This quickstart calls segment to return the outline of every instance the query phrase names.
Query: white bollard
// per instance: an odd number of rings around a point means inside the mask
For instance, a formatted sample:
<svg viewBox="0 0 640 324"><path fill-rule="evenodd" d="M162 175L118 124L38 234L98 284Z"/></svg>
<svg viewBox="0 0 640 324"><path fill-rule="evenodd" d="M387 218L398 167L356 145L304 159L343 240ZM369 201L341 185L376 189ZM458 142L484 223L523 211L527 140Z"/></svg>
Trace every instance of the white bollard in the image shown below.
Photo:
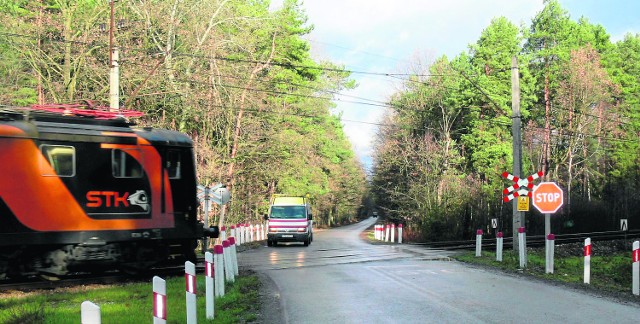
<svg viewBox="0 0 640 324"><path fill-rule="evenodd" d="M167 307L166 288L166 284L165 280L157 276L153 276L153 314L154 324L165 324L167 316Z"/></svg>
<svg viewBox="0 0 640 324"><path fill-rule="evenodd" d="M235 280L234 272L232 268L231 259L231 253L230 244L228 240L224 240L222 243L223 247L223 253L225 278L227 282L234 282Z"/></svg>
<svg viewBox="0 0 640 324"><path fill-rule="evenodd" d="M187 319L186 321L188 324L197 323L197 315L196 292L196 288L197 286L195 270L195 264L189 261L185 261L185 272L186 294L186 305Z"/></svg>
<svg viewBox="0 0 640 324"><path fill-rule="evenodd" d="M548 234L546 240L546 247L547 245L546 253L546 273L549 273L553 274L554 272L554 255L555 239L555 235L553 234Z"/></svg>
<svg viewBox="0 0 640 324"><path fill-rule="evenodd" d="M249 226L249 230L250 242L254 242L255 241L255 237L254 232L255 234L255 229L253 225L254 224L250 224Z"/></svg>
<svg viewBox="0 0 640 324"><path fill-rule="evenodd" d="M245 241L250 243L250 242L254 241L252 239L252 227L249 223L245 224Z"/></svg>
<svg viewBox="0 0 640 324"><path fill-rule="evenodd" d="M391 225L387 224L385 230L386 230L385 235L385 242L389 242L390 226Z"/></svg>
<svg viewBox="0 0 640 324"><path fill-rule="evenodd" d="M497 232L496 237L496 261L502 262L503 250L503 233L501 232Z"/></svg>
<svg viewBox="0 0 640 324"><path fill-rule="evenodd" d="M231 225L230 228L229 238L230 237L236 237L236 232L235 225Z"/></svg>
<svg viewBox="0 0 640 324"><path fill-rule="evenodd" d="M374 227L374 239L376 240L380 239L378 237L379 229L379 225L375 224Z"/></svg>
<svg viewBox="0 0 640 324"><path fill-rule="evenodd" d="M244 232L243 224L238 224L236 228L237 232L238 241L238 245L240 245L244 244L243 235L244 235L243 231Z"/></svg>
<svg viewBox="0 0 640 324"><path fill-rule="evenodd" d="M205 295L206 305L206 319L214 319L214 271L213 254L209 252L205 252L205 279L206 291Z"/></svg>
<svg viewBox="0 0 640 324"><path fill-rule="evenodd" d="M394 243L395 241L395 225L393 222L391 225L391 235L390 242Z"/></svg>
<svg viewBox="0 0 640 324"><path fill-rule="evenodd" d="M231 250L231 262L233 270L235 276L238 276L239 274L238 264L237 259L237 251L235 243L235 237L229 237L229 241Z"/></svg>
<svg viewBox="0 0 640 324"><path fill-rule="evenodd" d="M518 230L519 246L519 260L520 268L526 268L527 264L525 255L526 244L525 245L526 235L525 228L521 226Z"/></svg>
<svg viewBox="0 0 640 324"><path fill-rule="evenodd" d="M586 238L584 244L584 283L586 284L590 284L590 276L591 270L590 272L591 265L590 260L591 262L591 253L592 249L591 244L591 240L590 238Z"/></svg>
<svg viewBox="0 0 640 324"><path fill-rule="evenodd" d="M634 295L640 295L640 241L633 242L632 251L632 291Z"/></svg>
<svg viewBox="0 0 640 324"><path fill-rule="evenodd" d="M260 240L263 241L265 240L264 229L264 225L262 224L259 225Z"/></svg>
<svg viewBox="0 0 640 324"><path fill-rule="evenodd" d="M398 243L401 244L402 244L403 234L403 224L399 224L398 227Z"/></svg>
<svg viewBox="0 0 640 324"><path fill-rule="evenodd" d="M221 226L220 230L220 234L219 237L221 240L225 240L227 238L226 231L226 226Z"/></svg>
<svg viewBox="0 0 640 324"><path fill-rule="evenodd" d="M224 256L223 246L217 243L214 247L214 269L215 291L215 296L218 297L224 296L225 292L224 287L225 282L224 271L224 266L223 262Z"/></svg>
<svg viewBox="0 0 640 324"><path fill-rule="evenodd" d="M101 324L101 314L99 306L89 301L84 301L81 305L81 324Z"/></svg>
<svg viewBox="0 0 640 324"><path fill-rule="evenodd" d="M482 237L483 233L482 229L478 229L476 233L476 251L475 255L476 257L480 257L481 256L482 244Z"/></svg>

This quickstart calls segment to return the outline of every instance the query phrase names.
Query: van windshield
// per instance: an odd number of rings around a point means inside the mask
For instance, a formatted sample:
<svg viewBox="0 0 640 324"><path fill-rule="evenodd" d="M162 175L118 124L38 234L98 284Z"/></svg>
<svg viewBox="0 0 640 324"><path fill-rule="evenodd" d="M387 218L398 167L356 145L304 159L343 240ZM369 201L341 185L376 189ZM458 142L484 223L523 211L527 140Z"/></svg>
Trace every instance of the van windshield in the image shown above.
<svg viewBox="0 0 640 324"><path fill-rule="evenodd" d="M271 206L271 213L270 218L286 219L306 219L305 206Z"/></svg>

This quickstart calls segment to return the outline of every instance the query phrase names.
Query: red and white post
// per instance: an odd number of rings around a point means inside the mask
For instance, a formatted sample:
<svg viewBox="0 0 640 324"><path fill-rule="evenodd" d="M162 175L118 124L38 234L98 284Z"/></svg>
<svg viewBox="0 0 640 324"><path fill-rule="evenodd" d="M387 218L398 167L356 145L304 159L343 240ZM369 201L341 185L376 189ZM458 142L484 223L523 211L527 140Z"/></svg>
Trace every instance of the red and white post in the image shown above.
<svg viewBox="0 0 640 324"><path fill-rule="evenodd" d="M526 255L526 243L525 245L526 235L525 228L521 226L518 230L519 248L519 264L521 268L526 268L527 264Z"/></svg>
<svg viewBox="0 0 640 324"><path fill-rule="evenodd" d="M214 247L214 268L215 290L215 296L218 297L224 296L225 292L224 287L225 282L224 273L223 255L224 251L223 250L223 246L217 243Z"/></svg>
<svg viewBox="0 0 640 324"><path fill-rule="evenodd" d="M476 233L476 251L475 255L476 257L480 257L481 256L482 242L482 237L483 233L482 229L478 229Z"/></svg>
<svg viewBox="0 0 640 324"><path fill-rule="evenodd" d="M387 224L385 230L386 230L385 235L385 242L389 242L390 226L391 225Z"/></svg>
<svg viewBox="0 0 640 324"><path fill-rule="evenodd" d="M503 250L503 233L501 232L497 232L496 237L496 261L502 262Z"/></svg>
<svg viewBox="0 0 640 324"><path fill-rule="evenodd" d="M632 249L632 291L634 295L640 295L640 241L634 241Z"/></svg>
<svg viewBox="0 0 640 324"><path fill-rule="evenodd" d="M209 252L205 252L205 281L206 291L205 295L206 303L206 319L214 319L214 271L213 254Z"/></svg>
<svg viewBox="0 0 640 324"><path fill-rule="evenodd" d="M395 241L395 225L393 222L391 225L391 230L390 228L391 233L391 237L390 240L393 244Z"/></svg>
<svg viewBox="0 0 640 324"><path fill-rule="evenodd" d="M220 234L219 236L221 240L225 240L227 237L226 230L226 226L222 226L220 229Z"/></svg>
<svg viewBox="0 0 640 324"><path fill-rule="evenodd" d="M235 241L235 237L229 237L229 241L231 254L231 262L233 270L234 275L237 276L239 275L239 272L237 260L237 251Z"/></svg>
<svg viewBox="0 0 640 324"><path fill-rule="evenodd" d="M239 245L241 245L245 243L244 238L244 224L238 224L237 228L238 234L238 239Z"/></svg>
<svg viewBox="0 0 640 324"><path fill-rule="evenodd" d="M250 224L249 227L249 238L250 236L249 241L252 242L253 242L255 237L254 236L254 228L253 224Z"/></svg>
<svg viewBox="0 0 640 324"><path fill-rule="evenodd" d="M227 282L233 282L235 281L235 277L231 261L231 252L230 243L227 239L222 242L223 248L223 260L224 266L225 278Z"/></svg>
<svg viewBox="0 0 640 324"><path fill-rule="evenodd" d="M554 272L554 255L555 239L555 235L553 234L548 234L546 240L546 273L550 273L553 274Z"/></svg>
<svg viewBox="0 0 640 324"><path fill-rule="evenodd" d="M195 264L189 261L185 261L185 272L186 294L186 306L187 324L193 324L197 323L197 314L196 293L196 289L197 285L196 281Z"/></svg>
<svg viewBox="0 0 640 324"><path fill-rule="evenodd" d="M81 305L81 324L101 324L101 314L99 306L89 301L84 301Z"/></svg>
<svg viewBox="0 0 640 324"><path fill-rule="evenodd" d="M403 232L403 224L399 224L398 227L398 243L401 244L402 244Z"/></svg>
<svg viewBox="0 0 640 324"><path fill-rule="evenodd" d="M375 226L374 224L374 237L376 240L380 240L380 225L376 224Z"/></svg>
<svg viewBox="0 0 640 324"><path fill-rule="evenodd" d="M230 231L229 236L232 237L236 237L236 232L235 225L231 225L230 227Z"/></svg>
<svg viewBox="0 0 640 324"><path fill-rule="evenodd" d="M591 240L590 238L586 238L584 244L584 283L586 284L590 284L591 264L591 255L592 251Z"/></svg>
<svg viewBox="0 0 640 324"><path fill-rule="evenodd" d="M165 280L157 276L153 276L153 316L154 324L166 324L167 314L167 305L166 288L166 284Z"/></svg>

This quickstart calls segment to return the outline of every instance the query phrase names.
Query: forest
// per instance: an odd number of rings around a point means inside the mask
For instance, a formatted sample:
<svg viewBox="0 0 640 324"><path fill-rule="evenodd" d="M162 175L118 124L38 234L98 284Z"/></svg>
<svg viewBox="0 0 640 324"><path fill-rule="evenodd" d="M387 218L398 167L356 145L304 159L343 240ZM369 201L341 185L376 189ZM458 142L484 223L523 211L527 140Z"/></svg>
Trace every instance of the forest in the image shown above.
<svg viewBox="0 0 640 324"><path fill-rule="evenodd" d="M281 9L269 9L269 0L171 0L134 0L113 2L113 21L108 0L0 0L0 108L47 103L70 103L88 99L107 104L109 98L110 47L119 48L120 106L145 113L139 125L174 129L188 134L194 141L199 182L204 185L225 184L233 196L226 210L227 222L260 221L273 194L309 195L313 201L315 222L321 226L345 224L377 211L384 220L404 224L406 239L417 241L470 239L478 228L489 229L491 218L497 218L506 235L511 233L512 204L503 202L503 188L512 185L500 175L512 171L512 57L518 60L522 122L522 175L544 172L540 181L553 181L565 190L564 206L552 217L554 233L618 230L620 218L628 219L630 228L640 228L640 34L629 34L615 41L601 25L591 23L587 17L573 18L556 0L544 0L544 7L529 23L519 26L503 17L494 18L467 50L452 58L414 59L401 89L390 98L376 138L373 168L366 174L345 134L333 100L342 91L356 87L347 67L313 57L307 36L314 26L307 18L300 0L285 0ZM532 209L526 216L526 227L532 234L544 233L544 217Z"/></svg>
<svg viewBox="0 0 640 324"><path fill-rule="evenodd" d="M640 34L629 34L614 42L603 26L590 23L586 16L574 21L556 0L547 0L544 7L527 26L519 27L502 17L494 18L468 50L452 58L440 57L430 62L415 62L411 71L413 75L391 99L389 112L376 140L375 161L371 190L374 199L388 219L405 225L414 240L455 240L472 238L477 228L491 231L490 219L497 218L505 233L511 233L512 203L504 203L502 189L513 184L500 175L513 170L512 101L511 76L513 56L517 57L519 75L522 122L522 177L541 171L545 174L539 181L555 182L564 190L564 206L552 217L552 232L560 234L582 232L619 230L620 219L628 219L629 228L640 228ZM525 215L527 232L544 235L544 216L532 207Z"/></svg>
<svg viewBox="0 0 640 324"><path fill-rule="evenodd" d="M145 112L138 125L172 129L186 133L194 140L199 183L203 185L225 184L233 197L227 206L225 223L259 221L267 210L272 194L309 195L314 205L315 223L325 226L353 221L365 194L365 174L342 129L339 116L331 115L332 97L340 90L354 86L345 69L330 62L315 60L310 56L310 44L302 38L311 28L297 0L285 0L281 9L269 11L269 1L219 0L208 1L188 0L163 1L45 0L0 0L0 108L48 103L73 103L85 100L109 103L110 47L119 49L120 89L120 107ZM215 209L210 217L218 217Z"/></svg>

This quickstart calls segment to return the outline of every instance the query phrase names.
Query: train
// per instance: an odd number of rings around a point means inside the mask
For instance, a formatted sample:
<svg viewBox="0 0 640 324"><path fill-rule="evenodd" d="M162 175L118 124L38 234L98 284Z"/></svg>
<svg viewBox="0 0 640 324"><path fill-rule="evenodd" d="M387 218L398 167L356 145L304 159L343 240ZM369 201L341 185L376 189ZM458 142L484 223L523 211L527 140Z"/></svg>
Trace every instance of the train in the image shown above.
<svg viewBox="0 0 640 324"><path fill-rule="evenodd" d="M196 260L195 248L199 239L218 236L217 226L206 228L198 219L197 181L192 139L177 131L136 126L132 120L141 115L137 111L113 110L80 104L76 105L46 105L26 107L0 107L0 279L33 275L60 277L74 273L112 270L139 273L160 265Z"/></svg>

